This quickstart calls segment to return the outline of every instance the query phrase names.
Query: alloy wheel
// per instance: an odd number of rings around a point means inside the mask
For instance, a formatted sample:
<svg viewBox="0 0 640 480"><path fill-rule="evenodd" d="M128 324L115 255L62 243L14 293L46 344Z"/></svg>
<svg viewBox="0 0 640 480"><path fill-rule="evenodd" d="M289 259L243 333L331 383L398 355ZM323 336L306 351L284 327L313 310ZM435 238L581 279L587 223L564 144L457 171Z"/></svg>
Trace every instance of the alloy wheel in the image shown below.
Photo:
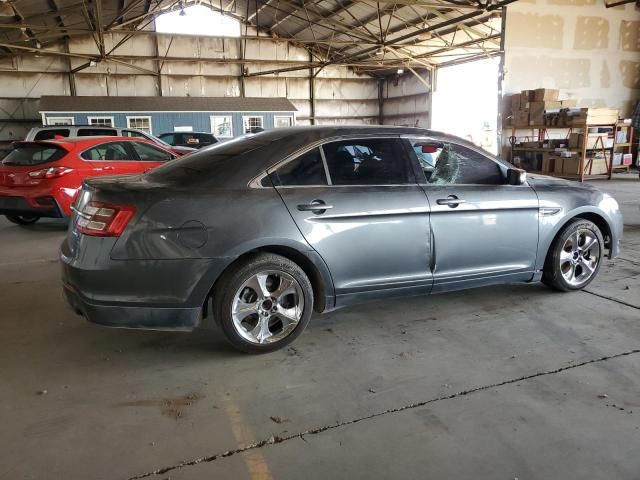
<svg viewBox="0 0 640 480"><path fill-rule="evenodd" d="M600 260L601 250L600 243L595 233L587 229L578 229L571 234L566 240L560 254L560 270L565 280L571 285L575 287L579 287L588 281L594 274L597 269Z"/></svg>
<svg viewBox="0 0 640 480"><path fill-rule="evenodd" d="M304 298L301 286L295 278L285 272L272 270L257 273L248 278L237 291L232 304L232 316L234 327L239 335L248 341L255 344L265 344L277 342L291 334L301 320L304 309Z"/></svg>

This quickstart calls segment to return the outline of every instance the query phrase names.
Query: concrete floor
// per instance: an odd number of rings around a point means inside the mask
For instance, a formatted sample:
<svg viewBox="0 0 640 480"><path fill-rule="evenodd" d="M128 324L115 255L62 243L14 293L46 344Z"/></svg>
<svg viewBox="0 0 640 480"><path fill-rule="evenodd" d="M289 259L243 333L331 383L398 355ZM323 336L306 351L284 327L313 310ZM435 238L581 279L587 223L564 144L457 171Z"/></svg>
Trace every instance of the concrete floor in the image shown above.
<svg viewBox="0 0 640 480"><path fill-rule="evenodd" d="M584 292L560 295L536 284L496 287L431 297L398 300L345 309L317 318L291 348L263 356L244 356L231 350L216 330L188 334L117 330L98 327L69 312L62 299L55 253L65 233L65 224L48 220L26 229L0 220L0 302L2 306L0 348L0 478L88 479L115 478L200 479L342 478L633 479L640 479L640 183L636 174L597 184L621 202L626 224L622 258L604 264L597 280Z"/></svg>

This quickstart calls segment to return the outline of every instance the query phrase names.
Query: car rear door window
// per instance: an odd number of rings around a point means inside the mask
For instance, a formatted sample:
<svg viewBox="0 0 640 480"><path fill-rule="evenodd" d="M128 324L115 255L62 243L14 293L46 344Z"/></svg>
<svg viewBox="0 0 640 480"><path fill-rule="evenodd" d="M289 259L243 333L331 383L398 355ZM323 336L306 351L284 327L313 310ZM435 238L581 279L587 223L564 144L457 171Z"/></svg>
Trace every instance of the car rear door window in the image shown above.
<svg viewBox="0 0 640 480"><path fill-rule="evenodd" d="M395 138L377 138L369 139L348 140L328 143L322 146L331 179L332 185L398 185L414 183L415 179L406 153L400 140Z"/></svg>
<svg viewBox="0 0 640 480"><path fill-rule="evenodd" d="M173 155L166 151L146 143L138 141L134 142L131 142L131 145L137 154L141 161L148 161L161 162L170 160L174 158Z"/></svg>
<svg viewBox="0 0 640 480"><path fill-rule="evenodd" d="M34 137L34 140L48 140L53 139L57 136L58 137L69 137L70 133L70 129L48 129L39 131Z"/></svg>
<svg viewBox="0 0 640 480"><path fill-rule="evenodd" d="M77 136L117 136L117 132L115 129L101 128L79 128L77 132Z"/></svg>
<svg viewBox="0 0 640 480"><path fill-rule="evenodd" d="M91 161L131 161L136 160L128 151L125 144L122 142L108 142L93 147L86 150L80 155L83 159Z"/></svg>
<svg viewBox="0 0 640 480"><path fill-rule="evenodd" d="M42 164L56 161L64 157L67 152L62 148L52 145L19 145L9 152L2 161L2 165L15 165L26 166Z"/></svg>
<svg viewBox="0 0 640 480"><path fill-rule="evenodd" d="M279 186L297 186L326 185L328 184L324 166L319 148L314 148L308 152L283 165L270 174L270 178L274 185Z"/></svg>

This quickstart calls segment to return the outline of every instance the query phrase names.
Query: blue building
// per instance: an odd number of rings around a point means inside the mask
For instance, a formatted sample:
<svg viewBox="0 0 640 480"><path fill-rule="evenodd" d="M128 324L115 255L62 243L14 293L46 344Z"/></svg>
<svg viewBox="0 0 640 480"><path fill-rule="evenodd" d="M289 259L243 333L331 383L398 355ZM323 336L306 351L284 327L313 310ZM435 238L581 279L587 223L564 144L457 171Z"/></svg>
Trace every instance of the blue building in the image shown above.
<svg viewBox="0 0 640 480"><path fill-rule="evenodd" d="M140 129L155 135L176 131L211 132L221 140L242 135L257 127L268 129L295 125L295 107L285 98L195 97L150 97L126 96L104 97L76 96L42 96L40 103L40 109L43 125L105 125L117 127Z"/></svg>

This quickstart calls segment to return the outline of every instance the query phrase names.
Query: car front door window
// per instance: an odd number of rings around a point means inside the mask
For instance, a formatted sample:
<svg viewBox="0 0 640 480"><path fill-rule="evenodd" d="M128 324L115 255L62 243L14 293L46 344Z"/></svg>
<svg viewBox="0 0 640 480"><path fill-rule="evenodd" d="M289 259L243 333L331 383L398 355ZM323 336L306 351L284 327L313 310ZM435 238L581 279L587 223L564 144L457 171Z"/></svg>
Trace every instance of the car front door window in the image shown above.
<svg viewBox="0 0 640 480"><path fill-rule="evenodd" d="M170 153L166 151L143 142L138 141L130 143L141 161L163 162L170 160L174 158Z"/></svg>
<svg viewBox="0 0 640 480"><path fill-rule="evenodd" d="M428 183L432 184L447 185L501 185L505 183L505 178L497 162L471 148L456 143L422 139L410 139L411 147L425 173Z"/></svg>

